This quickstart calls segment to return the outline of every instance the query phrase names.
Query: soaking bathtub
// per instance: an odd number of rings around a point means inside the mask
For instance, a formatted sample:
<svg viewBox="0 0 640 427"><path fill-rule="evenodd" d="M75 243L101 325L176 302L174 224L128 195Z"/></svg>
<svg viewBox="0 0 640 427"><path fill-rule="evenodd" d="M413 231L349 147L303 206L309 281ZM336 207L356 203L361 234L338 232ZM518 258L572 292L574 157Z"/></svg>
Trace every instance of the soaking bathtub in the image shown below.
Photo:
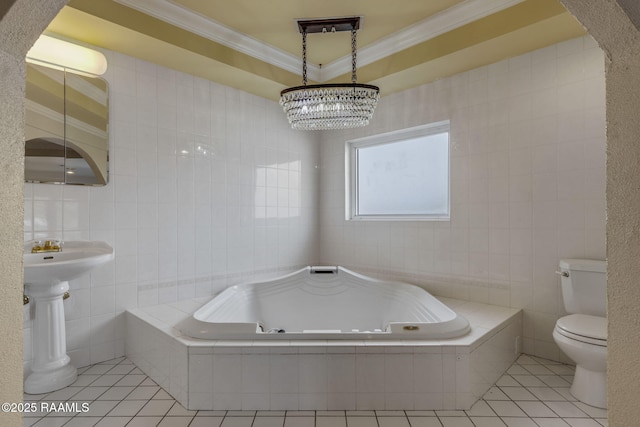
<svg viewBox="0 0 640 427"><path fill-rule="evenodd" d="M180 324L180 331L188 337L213 340L300 339L402 339L447 339L463 336L470 331L469 322L423 289L409 284L377 280L340 267L318 267L310 266L270 281L232 286L216 296Z"/></svg>
<svg viewBox="0 0 640 427"><path fill-rule="evenodd" d="M126 357L189 410L467 410L494 385L518 356L522 332L522 311L517 309L442 297L447 306L417 286L371 279L342 268L308 267L277 279L230 287L214 298L204 297L130 309L126 313Z"/></svg>

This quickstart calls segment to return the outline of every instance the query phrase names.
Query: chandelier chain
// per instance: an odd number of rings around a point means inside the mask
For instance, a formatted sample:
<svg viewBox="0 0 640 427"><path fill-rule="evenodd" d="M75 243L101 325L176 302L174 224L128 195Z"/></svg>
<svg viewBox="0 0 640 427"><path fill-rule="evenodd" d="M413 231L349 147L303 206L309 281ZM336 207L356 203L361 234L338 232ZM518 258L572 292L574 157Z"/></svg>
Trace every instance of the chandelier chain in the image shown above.
<svg viewBox="0 0 640 427"><path fill-rule="evenodd" d="M305 27L302 32L302 48L303 70L303 85L306 86L307 84L307 59L306 61L307 51L306 43L307 37L307 31Z"/></svg>
<svg viewBox="0 0 640 427"><path fill-rule="evenodd" d="M351 37L352 59L352 83L356 83L357 79L356 70L356 58L357 52L356 33L356 29L357 28L353 27L351 33Z"/></svg>
<svg viewBox="0 0 640 427"><path fill-rule="evenodd" d="M357 74L356 69L357 51L356 32L359 26L359 18L340 18L325 20L297 21L302 34L302 69L303 85L285 89L281 91L280 103L293 129L310 130L322 130L355 128L367 125L372 117L379 98L379 90L377 86L357 83ZM331 28L331 32L340 31L351 31L352 64L351 83L337 83L315 84L308 85L307 66L307 34L312 33L328 32L327 28Z"/></svg>

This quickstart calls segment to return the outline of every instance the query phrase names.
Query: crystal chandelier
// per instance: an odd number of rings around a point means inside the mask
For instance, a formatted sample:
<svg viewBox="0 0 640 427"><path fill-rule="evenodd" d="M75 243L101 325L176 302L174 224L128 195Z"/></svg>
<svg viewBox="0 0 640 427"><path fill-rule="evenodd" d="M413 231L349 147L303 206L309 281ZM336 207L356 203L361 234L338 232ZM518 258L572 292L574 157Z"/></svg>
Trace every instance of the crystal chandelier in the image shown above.
<svg viewBox="0 0 640 427"><path fill-rule="evenodd" d="M310 130L323 130L352 128L366 126L369 122L373 114L379 98L379 90L377 86L356 83L356 31L359 27L360 17L298 21L298 25L302 35L303 85L286 89L281 92L280 103L293 129ZM329 32L343 31L351 31L352 63L352 83L323 84L307 85L306 40L308 33Z"/></svg>

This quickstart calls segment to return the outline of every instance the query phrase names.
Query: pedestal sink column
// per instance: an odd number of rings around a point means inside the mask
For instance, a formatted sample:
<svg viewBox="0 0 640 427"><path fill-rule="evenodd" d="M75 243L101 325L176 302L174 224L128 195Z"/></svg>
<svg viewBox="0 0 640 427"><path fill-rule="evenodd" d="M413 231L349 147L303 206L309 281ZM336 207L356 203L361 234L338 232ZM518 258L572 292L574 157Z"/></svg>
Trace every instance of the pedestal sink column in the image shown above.
<svg viewBox="0 0 640 427"><path fill-rule="evenodd" d="M112 260L114 256L113 248L105 242L97 241L66 241L63 246L63 250L54 252L49 251L41 252L39 247L34 246L35 242L24 242L24 279L26 292L35 306L34 333L33 332L34 356L32 372L25 381L24 387L25 393L36 394L45 393L65 387L74 382L77 377L77 370L69 364L70 359L66 352L65 320L64 316L63 295L69 288L69 281L86 274L93 269Z"/></svg>
<svg viewBox="0 0 640 427"><path fill-rule="evenodd" d="M63 296L69 288L69 284L66 280L46 286L26 284L26 291L35 307L33 350L34 360L31 368L32 372L24 382L24 392L31 394L38 394L45 393L60 389L73 383L77 377L77 369L70 364L70 359L66 352L66 341Z"/></svg>

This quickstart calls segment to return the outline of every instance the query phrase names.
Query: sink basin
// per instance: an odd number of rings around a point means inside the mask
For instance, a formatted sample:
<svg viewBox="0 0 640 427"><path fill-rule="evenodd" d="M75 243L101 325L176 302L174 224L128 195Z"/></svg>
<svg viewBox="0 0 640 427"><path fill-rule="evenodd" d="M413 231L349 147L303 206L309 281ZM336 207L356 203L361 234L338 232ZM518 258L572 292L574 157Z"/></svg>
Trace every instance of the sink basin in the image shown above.
<svg viewBox="0 0 640 427"><path fill-rule="evenodd" d="M63 388L75 382L77 377L77 369L70 364L70 358L66 353L66 343L65 322L63 298L69 289L69 281L74 279L111 260L114 256L113 248L105 242L95 241L69 241L64 243L61 252L52 252L30 253L34 242L27 242L24 246L24 274L25 292L35 306L33 330L33 347L34 359L30 368L31 372L24 381L24 391L29 394L42 394Z"/></svg>
<svg viewBox="0 0 640 427"><path fill-rule="evenodd" d="M92 269L107 262L113 258L113 248L105 242L97 241L66 241L63 246L61 252L53 252L31 253L32 244L27 242L24 246L24 280L25 284L42 285L50 285L54 283L72 280L88 272Z"/></svg>

